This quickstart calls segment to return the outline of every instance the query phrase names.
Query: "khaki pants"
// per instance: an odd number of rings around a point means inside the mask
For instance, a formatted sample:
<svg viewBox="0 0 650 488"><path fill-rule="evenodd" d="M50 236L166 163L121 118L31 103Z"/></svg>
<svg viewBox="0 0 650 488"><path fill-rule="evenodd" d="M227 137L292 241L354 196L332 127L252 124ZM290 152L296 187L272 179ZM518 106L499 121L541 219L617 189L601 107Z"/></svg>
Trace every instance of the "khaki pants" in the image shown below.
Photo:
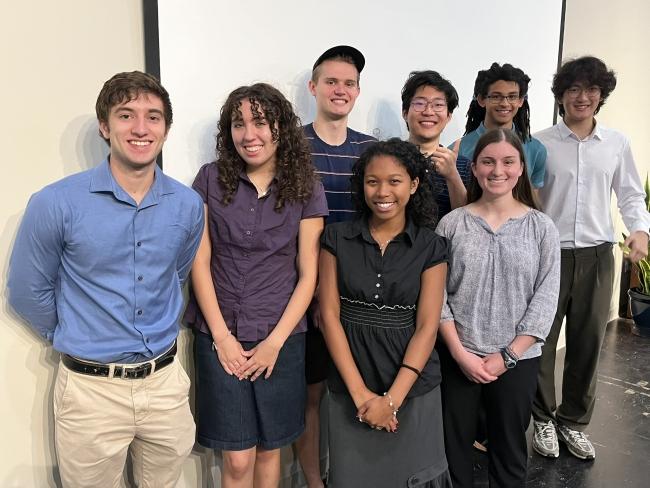
<svg viewBox="0 0 650 488"><path fill-rule="evenodd" d="M55 436L58 461L63 487L80 487L106 488L120 487L127 454L130 447L135 481L140 488L161 487L174 487L180 475L182 463L191 451L195 437L195 426L189 407L188 395L190 380L178 361L174 360L171 364L144 379L133 380L92 376L73 372L60 363L54 393Z"/></svg>

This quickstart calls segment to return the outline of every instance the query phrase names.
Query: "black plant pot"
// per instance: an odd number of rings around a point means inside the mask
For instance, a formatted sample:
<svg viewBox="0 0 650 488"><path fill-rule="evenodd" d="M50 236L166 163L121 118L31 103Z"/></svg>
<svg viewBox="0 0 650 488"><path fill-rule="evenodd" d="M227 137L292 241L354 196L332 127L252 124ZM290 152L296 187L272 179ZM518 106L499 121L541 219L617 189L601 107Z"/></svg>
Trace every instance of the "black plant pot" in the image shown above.
<svg viewBox="0 0 650 488"><path fill-rule="evenodd" d="M635 325L633 332L637 335L646 337L650 337L650 296L640 293L638 288L627 290L630 298L630 304L633 318Z"/></svg>

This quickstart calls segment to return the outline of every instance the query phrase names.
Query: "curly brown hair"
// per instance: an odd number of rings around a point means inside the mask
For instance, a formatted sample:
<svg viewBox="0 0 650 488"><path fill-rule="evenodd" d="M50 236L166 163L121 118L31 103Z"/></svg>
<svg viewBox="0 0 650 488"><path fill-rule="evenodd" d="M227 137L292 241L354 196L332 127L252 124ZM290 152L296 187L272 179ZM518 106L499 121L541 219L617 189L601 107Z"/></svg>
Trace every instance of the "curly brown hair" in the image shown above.
<svg viewBox="0 0 650 488"><path fill-rule="evenodd" d="M314 167L311 161L310 146L304 135L299 117L294 112L292 105L279 90L266 83L257 83L250 86L241 86L230 93L220 112L216 149L219 172L219 182L223 190L223 205L230 204L238 188L240 173L245 170L246 163L237 152L232 137L231 128L233 119L241 117L241 102L246 99L250 102L253 117L257 119L265 119L270 127L273 141L278 143L276 155L276 211L281 211L286 202L290 203L308 200L311 196L317 178Z"/></svg>

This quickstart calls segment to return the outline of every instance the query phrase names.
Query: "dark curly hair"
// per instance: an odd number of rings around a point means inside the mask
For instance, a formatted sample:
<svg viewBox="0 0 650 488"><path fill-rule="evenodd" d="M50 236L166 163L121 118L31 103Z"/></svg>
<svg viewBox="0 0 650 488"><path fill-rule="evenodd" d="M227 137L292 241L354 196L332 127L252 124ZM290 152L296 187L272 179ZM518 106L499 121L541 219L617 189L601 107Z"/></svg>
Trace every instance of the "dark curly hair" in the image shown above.
<svg viewBox="0 0 650 488"><path fill-rule="evenodd" d="M472 167L475 167L478 158L485 147L491 144L505 141L516 149L519 154L523 171L512 191L514 198L520 202L534 209L540 210L533 194L532 187L527 174L527 167L525 158L525 154L522 141L514 131L499 128L486 131L479 139L476 144L472 160ZM471 178L467 194L467 204L472 203L480 199L483 193L482 189L479 185L477 179L472 170Z"/></svg>
<svg viewBox="0 0 650 488"><path fill-rule="evenodd" d="M597 85L601 91L601 99L594 113L597 114L608 97L615 88L617 82L614 70L609 70L603 61L593 56L585 56L567 61L559 68L553 79L552 87L552 91L558 103L559 112L562 117L566 114L563 106L561 100L566 90L576 83L584 83L587 87Z"/></svg>
<svg viewBox="0 0 650 488"><path fill-rule="evenodd" d="M230 204L238 187L240 174L245 168L246 164L237 152L232 138L231 127L233 119L241 116L242 101L246 99L250 102L254 118L259 119L264 118L269 125L273 141L277 143L275 179L277 179L276 193L277 201L275 208L279 213L287 202L307 201L311 196L316 179L315 169L311 162L310 147L304 135L299 117L295 114L291 104L280 91L266 83L258 83L250 86L241 86L230 93L220 112L216 149L219 172L219 182L223 190L223 205Z"/></svg>
<svg viewBox="0 0 650 488"><path fill-rule="evenodd" d="M530 109L527 98L528 88L530 79L522 70L507 63L502 66L495 62L491 66L488 70L480 70L475 81L473 96L467 114L467 121L464 135L474 131L484 121L486 109L477 102L480 95L483 98L487 97L489 88L492 84L500 80L504 81L515 82L519 88L519 94L524 100L522 105L518 110L513 120L514 127L521 139L525 142L530 139Z"/></svg>
<svg viewBox="0 0 650 488"><path fill-rule="evenodd" d="M369 217L372 213L365 200L364 187L364 176L367 165L377 156L391 156L404 167L412 180L418 177L419 183L416 191L410 198L406 208L406 217L418 225L435 228L437 221L437 206L435 200L435 191L430 179L428 172L430 165L429 159L421 153L416 145L397 138L392 138L386 141L380 141L373 145L364 152L352 168L351 185L352 199L359 215Z"/></svg>
<svg viewBox="0 0 650 488"><path fill-rule="evenodd" d="M97 98L95 108L98 121L107 124L111 109L115 106L126 102L134 100L142 93L149 93L158 96L163 102L165 127L168 131L173 121L173 113L170 98L168 93L157 78L150 74L137 71L132 72L124 72L118 73L105 82ZM100 135L110 146L110 141L103 136L100 130Z"/></svg>

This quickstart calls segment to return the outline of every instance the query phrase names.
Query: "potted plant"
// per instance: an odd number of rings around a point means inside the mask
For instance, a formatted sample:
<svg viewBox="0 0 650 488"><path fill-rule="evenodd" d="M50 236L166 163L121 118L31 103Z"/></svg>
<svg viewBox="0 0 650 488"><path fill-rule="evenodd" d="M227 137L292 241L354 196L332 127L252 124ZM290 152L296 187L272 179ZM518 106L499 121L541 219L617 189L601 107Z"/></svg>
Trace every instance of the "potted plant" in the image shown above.
<svg viewBox="0 0 650 488"><path fill-rule="evenodd" d="M650 256L633 264L633 268L639 280L639 285L628 290L632 315L635 325L633 329L634 333L641 336L650 337ZM644 185L646 210L650 211L650 184L647 174ZM619 245L623 252L624 256L629 256L629 249L621 241ZM623 233L624 240L627 236Z"/></svg>

